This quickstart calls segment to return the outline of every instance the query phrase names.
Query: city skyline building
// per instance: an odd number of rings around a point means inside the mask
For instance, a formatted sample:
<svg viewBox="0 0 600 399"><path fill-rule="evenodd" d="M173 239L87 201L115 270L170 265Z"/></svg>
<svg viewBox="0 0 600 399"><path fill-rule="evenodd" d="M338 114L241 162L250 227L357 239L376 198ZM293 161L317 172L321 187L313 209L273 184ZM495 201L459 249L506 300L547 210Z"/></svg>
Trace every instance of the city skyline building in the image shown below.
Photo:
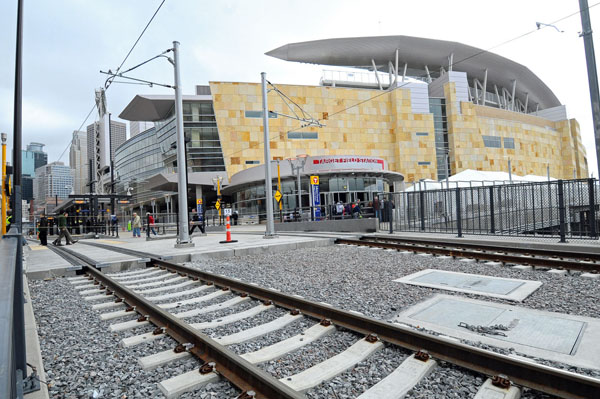
<svg viewBox="0 0 600 399"><path fill-rule="evenodd" d="M59 203L59 199L63 200L68 198L74 188L73 178L71 168L62 162L56 161L37 168L34 183L34 195L36 199L35 207L37 211L44 208L47 212L54 208Z"/></svg>
<svg viewBox="0 0 600 399"><path fill-rule="evenodd" d="M88 184L89 178L88 165L89 163L87 147L87 132L83 131L73 131L72 139L69 151L69 165L72 170L74 182L73 187L74 194L80 194L89 192Z"/></svg>
<svg viewBox="0 0 600 399"><path fill-rule="evenodd" d="M28 201L35 199L33 187L33 183L35 176L35 170L40 167L48 163L48 154L42 150L45 144L36 142L32 142L26 146L26 150L22 150L22 199Z"/></svg>
<svg viewBox="0 0 600 399"><path fill-rule="evenodd" d="M87 126L87 157L91 160L92 174L94 180L104 182L105 178L103 177L110 169L110 158L114 159L114 154L116 149L127 140L127 124L114 120L110 121L110 129L107 129L108 125L108 114L102 119ZM96 185L96 190L103 189L102 184Z"/></svg>

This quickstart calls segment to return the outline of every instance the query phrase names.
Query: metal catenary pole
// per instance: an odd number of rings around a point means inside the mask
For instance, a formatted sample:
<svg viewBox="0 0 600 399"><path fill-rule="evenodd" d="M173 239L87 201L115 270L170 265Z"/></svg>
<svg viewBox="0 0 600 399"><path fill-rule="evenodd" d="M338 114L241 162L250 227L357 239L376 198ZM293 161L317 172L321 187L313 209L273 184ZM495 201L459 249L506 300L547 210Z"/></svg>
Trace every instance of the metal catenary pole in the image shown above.
<svg viewBox="0 0 600 399"><path fill-rule="evenodd" d="M264 153L265 161L264 159L265 171L265 192L266 202L267 220L265 238L269 238L274 236L273 194L272 191L272 179L271 172L270 151L269 128L269 119L267 102L266 73L262 71L261 75L262 89L262 95L264 134Z"/></svg>
<svg viewBox="0 0 600 399"><path fill-rule="evenodd" d="M13 133L14 140L13 145L13 205L14 203L11 225L17 228L20 234L22 231L22 193L21 189L22 161L22 54L23 32L23 0L18 1L16 45L15 76L14 99L14 110Z"/></svg>
<svg viewBox="0 0 600 399"><path fill-rule="evenodd" d="M2 178L1 183L2 185L1 190L2 194L1 209L1 231L2 237L6 232L6 226L7 204L8 204L7 197L8 193L5 190L6 168L6 164L7 158L6 153L6 149L7 133L1 133L2 147L2 170L1 168Z"/></svg>
<svg viewBox="0 0 600 399"><path fill-rule="evenodd" d="M179 225L178 244L193 245L189 236L189 229L187 213L188 206L187 201L187 190L186 173L184 173L187 167L187 161L185 158L185 144L182 109L182 97L180 75L179 50L179 42L173 41L175 93L175 112L176 126L177 148L178 180L178 207Z"/></svg>
<svg viewBox="0 0 600 399"><path fill-rule="evenodd" d="M108 122L109 120L109 150L110 168L111 190L111 194L115 194L114 188L115 184L114 179L114 164L112 146L112 132L111 113L109 113ZM111 211L109 217L111 228L112 231L112 214L116 215L117 213L115 208L116 202L114 196L111 200Z"/></svg>
<svg viewBox="0 0 600 399"><path fill-rule="evenodd" d="M587 66L589 86L592 110L597 161L598 170L600 171L600 100L599 87L596 63L588 4L588 0L579 0L582 25L582 31L581 36L583 37Z"/></svg>

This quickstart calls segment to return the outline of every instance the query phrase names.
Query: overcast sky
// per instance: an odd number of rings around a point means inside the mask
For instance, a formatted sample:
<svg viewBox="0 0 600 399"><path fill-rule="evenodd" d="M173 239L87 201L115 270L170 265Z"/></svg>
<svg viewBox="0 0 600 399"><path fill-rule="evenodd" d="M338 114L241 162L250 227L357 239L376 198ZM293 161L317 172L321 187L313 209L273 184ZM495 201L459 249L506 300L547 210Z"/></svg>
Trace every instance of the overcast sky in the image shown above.
<svg viewBox="0 0 600 399"><path fill-rule="evenodd" d="M317 85L323 69L335 68L286 62L263 55L268 51L287 43L339 37L391 35L405 35L456 41L483 49L488 49L533 30L537 21L551 23L579 10L577 0L506 0L502 2L448 0L404 1L322 1L261 0L241 1L167 0L124 66L130 67L171 47L174 39L181 43L181 66L184 94L194 94L194 86L212 81L260 81L260 72L265 71L272 83L305 84ZM68 145L73 131L79 128L94 103L94 89L103 86L106 77L98 71L117 68L162 0L24 0L23 99L23 148L32 141L45 143L50 162L56 161ZM569 117L579 120L591 170L597 178L595 148L583 41L580 37L581 17L577 14L558 23L561 33L552 28L546 28L490 50L526 66L541 78L567 107ZM0 65L0 131L9 133L11 143L13 126L14 62L16 22L16 0L0 2L0 52L3 56ZM108 109L117 116L136 94L169 94L173 91L167 88L113 84L107 92ZM173 69L165 59L159 59L137 70L136 77L172 84ZM600 5L590 9L592 28L600 25ZM83 128L98 118L95 111ZM600 46L598 28L594 35L596 46ZM60 159L68 163L68 152ZM590 7L599 1L590 0Z"/></svg>

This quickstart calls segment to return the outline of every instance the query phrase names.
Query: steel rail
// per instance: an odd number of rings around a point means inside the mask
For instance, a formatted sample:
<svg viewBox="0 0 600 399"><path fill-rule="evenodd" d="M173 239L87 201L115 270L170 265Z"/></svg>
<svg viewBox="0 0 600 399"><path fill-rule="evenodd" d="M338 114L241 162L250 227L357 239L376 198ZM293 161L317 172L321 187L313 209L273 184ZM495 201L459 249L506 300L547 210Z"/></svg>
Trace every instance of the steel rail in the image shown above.
<svg viewBox="0 0 600 399"><path fill-rule="evenodd" d="M503 374L516 384L566 399L577 399L600 397L600 380L593 378L527 361L523 361L504 355L420 332L398 324L388 323L366 316L338 309L326 304L307 300L300 297L285 294L279 291L261 287L224 276L206 272L150 256L152 264L189 277L195 278L248 295L257 299L271 301L276 305L290 309L296 309L305 314L319 319L326 318L335 324L363 334L377 334L380 339L414 351L425 350L434 357L479 373L490 376ZM118 248L118 252L126 253L127 249ZM103 245L107 250L110 245Z"/></svg>
<svg viewBox="0 0 600 399"><path fill-rule="evenodd" d="M425 350L434 357L485 375L493 376L503 374L516 384L567 399L600 397L600 380L526 361L522 361L490 351L470 346L410 329L396 324L383 322L373 318L351 312L340 310L326 304L311 301L274 290L260 287L223 276L210 273L162 260L151 259L151 263L178 273L213 283L217 286L226 287L234 291L243 292L257 299L271 301L276 305L290 309L297 309L304 314L317 318L326 318L335 324L363 334L377 334L380 339L396 345L416 351Z"/></svg>
<svg viewBox="0 0 600 399"><path fill-rule="evenodd" d="M190 325L137 294L95 268L92 260L67 248L60 248L59 251L63 251L87 264L83 266L83 271L105 287L115 296L121 299L128 305L134 307L135 311L141 315L139 321L149 321L155 325L181 344L190 344L188 351L206 363L212 362L216 364L215 371L243 391L254 391L257 398L301 399L306 397L284 384L266 372L255 366Z"/></svg>
<svg viewBox="0 0 600 399"><path fill-rule="evenodd" d="M510 247L492 244L488 242L474 243L467 243L452 241L435 240L428 238L420 238L418 239L410 238L388 237L382 236L362 236L360 239L365 241L376 240L387 242L410 243L425 246L430 245L434 246L466 248L490 251L505 252L552 257L556 257L561 259L566 258L596 261L600 261L600 253L574 251L566 249L556 250L552 249L530 248Z"/></svg>
<svg viewBox="0 0 600 399"><path fill-rule="evenodd" d="M577 270L588 272L596 272L600 271L600 264L594 263L546 258L518 255L501 254L490 252L484 252L426 246L409 244L393 243L348 239L336 239L335 243L362 246L376 247L385 249L404 250L414 252L431 253L431 254L474 259L478 260L497 261L504 263L529 265L539 267L547 267L557 269Z"/></svg>

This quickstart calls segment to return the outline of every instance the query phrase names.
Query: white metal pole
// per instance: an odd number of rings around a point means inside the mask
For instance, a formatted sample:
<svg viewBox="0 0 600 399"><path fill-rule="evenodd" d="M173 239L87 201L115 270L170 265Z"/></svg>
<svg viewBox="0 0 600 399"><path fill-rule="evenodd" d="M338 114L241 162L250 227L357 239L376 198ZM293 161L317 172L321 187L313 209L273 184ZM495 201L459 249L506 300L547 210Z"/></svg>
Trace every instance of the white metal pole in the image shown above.
<svg viewBox="0 0 600 399"><path fill-rule="evenodd" d="M175 90L175 111L176 127L177 149L178 181L179 235L177 245L193 246L189 236L187 193L187 188L186 175L187 161L185 157L185 144L182 109L182 98L179 62L179 42L173 41L174 70Z"/></svg>
<svg viewBox="0 0 600 399"><path fill-rule="evenodd" d="M266 73L261 71L262 93L263 116L264 132L264 153L265 161L264 159L265 171L265 190L266 202L267 220L265 238L270 238L274 236L274 226L273 203L271 165L269 131L269 119L267 101L267 88Z"/></svg>

